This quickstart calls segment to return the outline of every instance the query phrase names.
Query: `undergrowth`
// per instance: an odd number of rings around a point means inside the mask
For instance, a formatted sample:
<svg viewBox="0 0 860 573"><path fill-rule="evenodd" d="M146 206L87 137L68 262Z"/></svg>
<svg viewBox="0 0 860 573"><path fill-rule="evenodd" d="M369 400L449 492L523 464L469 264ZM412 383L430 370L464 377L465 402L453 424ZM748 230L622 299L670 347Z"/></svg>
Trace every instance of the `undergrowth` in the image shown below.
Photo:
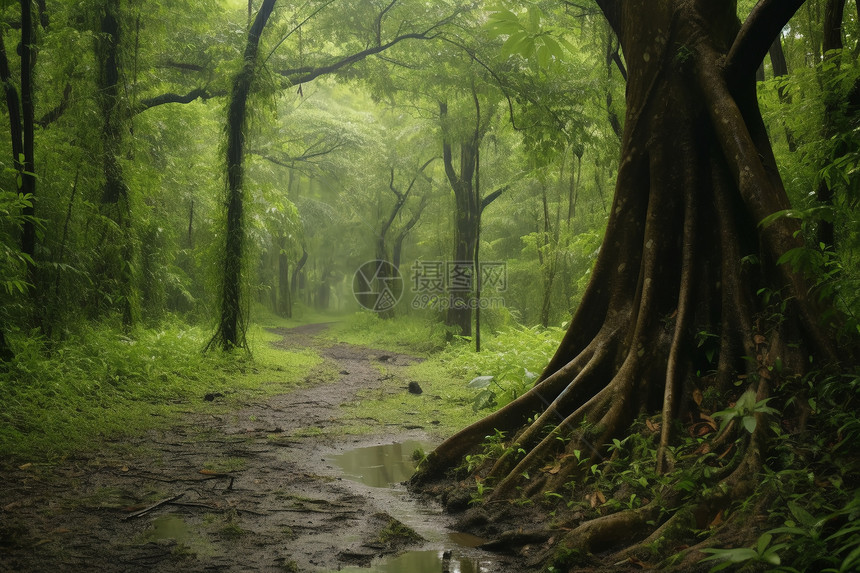
<svg viewBox="0 0 860 573"><path fill-rule="evenodd" d="M170 417L184 410L215 407L209 399L218 396L222 402L254 395L272 394L297 384L321 360L314 352L274 350L268 343L278 337L256 328L249 333L254 352L225 355L214 352L204 354L202 350L211 334L207 329L174 323L155 329L141 330L128 337L107 326L86 326L48 351L43 340L35 337L16 340L16 356L0 374L0 457L14 460L49 461L93 444L98 439L122 437L168 421Z"/></svg>
<svg viewBox="0 0 860 573"><path fill-rule="evenodd" d="M382 318L376 314L368 312L359 312L347 317L333 325L324 336L347 343L375 348L415 353L424 355L438 351L445 347L449 329L431 317L401 316L391 318Z"/></svg>
<svg viewBox="0 0 860 573"><path fill-rule="evenodd" d="M509 326L495 333L484 333L482 341L482 351L477 353L471 340L460 337L449 337L445 326L425 318L410 316L384 319L370 313L356 313L331 327L324 336L347 343L420 355L427 359L408 367L402 385L414 380L423 388L424 395L392 394L384 388L363 393L358 402L345 406L356 421L342 429L345 433L361 433L367 429L361 418L371 417L378 422L390 425L420 426L444 436L485 416L488 409L500 407L528 389L554 352L564 332L559 328Z"/></svg>

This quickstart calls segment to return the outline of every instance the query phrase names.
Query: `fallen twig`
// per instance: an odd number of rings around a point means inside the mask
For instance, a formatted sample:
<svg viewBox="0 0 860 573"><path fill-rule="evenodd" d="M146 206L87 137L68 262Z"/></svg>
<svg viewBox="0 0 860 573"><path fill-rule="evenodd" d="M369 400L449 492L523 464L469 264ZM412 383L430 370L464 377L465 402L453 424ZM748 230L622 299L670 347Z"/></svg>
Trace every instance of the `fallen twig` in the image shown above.
<svg viewBox="0 0 860 573"><path fill-rule="evenodd" d="M183 496L185 494L181 493L178 495L160 500L149 506L143 509L126 516L122 519L127 520L139 517L163 505L170 503Z"/></svg>

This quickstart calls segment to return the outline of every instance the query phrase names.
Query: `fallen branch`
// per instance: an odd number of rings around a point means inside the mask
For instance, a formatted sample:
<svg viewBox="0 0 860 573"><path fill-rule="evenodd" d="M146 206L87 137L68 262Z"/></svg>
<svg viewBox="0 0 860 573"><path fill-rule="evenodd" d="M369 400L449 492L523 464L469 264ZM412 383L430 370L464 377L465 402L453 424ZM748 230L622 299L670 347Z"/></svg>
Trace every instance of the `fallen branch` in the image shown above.
<svg viewBox="0 0 860 573"><path fill-rule="evenodd" d="M146 514L155 509L161 506L172 502L178 499L184 495L184 493L180 493L180 494L167 498L160 500L149 506L143 509L126 516L122 519L127 520L139 517Z"/></svg>

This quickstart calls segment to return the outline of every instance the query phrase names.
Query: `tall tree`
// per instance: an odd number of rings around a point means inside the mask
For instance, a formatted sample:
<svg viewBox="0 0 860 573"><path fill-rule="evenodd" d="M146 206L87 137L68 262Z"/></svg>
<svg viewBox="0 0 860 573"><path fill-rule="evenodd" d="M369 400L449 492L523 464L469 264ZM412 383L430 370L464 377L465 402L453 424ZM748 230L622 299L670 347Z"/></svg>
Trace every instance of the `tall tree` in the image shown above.
<svg viewBox="0 0 860 573"><path fill-rule="evenodd" d="M439 106L442 131L443 162L446 175L453 191L455 200L453 253L449 273L449 305L446 315L446 325L458 328L461 336L472 336L472 309L473 283L476 271L474 264L480 217L480 196L479 181L477 177L480 145L486 127L482 117L478 96L473 84L472 94L474 103L475 118L473 126L455 136L448 113L448 102L440 102ZM459 173L455 164L453 149L459 143Z"/></svg>
<svg viewBox="0 0 860 573"><path fill-rule="evenodd" d="M226 178L227 182L225 245L221 291L221 311L219 325L213 340L225 350L246 346L245 333L245 317L242 310L242 270L245 248L244 205L245 144L248 100L259 69L258 54L261 36L274 8L275 0L264 0L248 32L242 67L234 79L227 114Z"/></svg>
<svg viewBox="0 0 860 573"><path fill-rule="evenodd" d="M117 283L122 307L123 324L128 329L138 321L140 305L137 276L139 248L134 228L135 214L132 207L133 202L121 159L124 149L129 117L126 93L122 88L121 75L123 70L122 53L123 23L121 0L105 0L101 8L95 43L96 59L99 65L97 76L97 100L101 113L102 126L101 150L103 185L101 200L104 213L114 223L108 225L102 235L106 274ZM114 224L119 231L118 236L112 237Z"/></svg>
<svg viewBox="0 0 860 573"><path fill-rule="evenodd" d="M824 54L825 68L835 68L830 71L822 71L827 76L832 76L838 71L843 49L843 23L845 0L827 0L824 13L822 50ZM840 118L841 114L840 108L842 96L839 90L826 90L825 95L824 126L822 136L823 141L830 141L836 134L844 118ZM832 217L826 217L819 221L817 231L817 239L820 243L833 248L835 241L835 232ZM836 182L822 177L819 183L816 195L818 201L825 207L833 207L835 195L834 188ZM844 141L840 141L833 150L828 160L843 156L846 152Z"/></svg>
<svg viewBox="0 0 860 573"><path fill-rule="evenodd" d="M21 0L21 26L20 44L17 51L20 57L20 95L13 79L5 44L0 37L0 79L3 83L10 124L12 162L15 168L19 193L29 198L29 203L24 208L25 219L23 223L21 237L21 251L30 258L29 273L29 280L33 281L35 276L33 263L36 241L35 198L36 184L34 150L34 130L33 75L35 46L32 4L29 0Z"/></svg>
<svg viewBox="0 0 860 573"><path fill-rule="evenodd" d="M759 112L755 92L755 74L770 45L804 0L761 0L741 27L733 0L598 0L597 4L620 39L628 69L625 122L615 196L604 241L587 290L556 353L532 389L518 399L445 441L431 454L414 482L423 485L438 479L497 431L507 433L503 454L489 457L472 472L492 488L485 500L540 497L543 491L555 491L607 455L607 444L624 435L639 414L659 415L657 471L666 474L679 462L672 454L677 418L697 409L690 397L699 384L725 391L744 381L757 404L769 397L775 378L804 375L813 356L817 364L836 360L840 353L803 276L777 261L787 252L802 247L797 221L772 216L790 207ZM649 503L592 520L571 519L568 532L555 538L570 550L591 551L633 538L642 539L657 526L669 527L693 515L700 527L709 524L722 508L751 491L753 475L761 466L767 422L761 410L741 452L708 479L706 493L683 512L677 487L654 491ZM696 333L710 332L718 343L712 355L697 347ZM785 308L776 319L765 311L774 298L760 297L760 292L775 293ZM702 369L714 372L698 379L695 372ZM750 270L741 261L761 261Z"/></svg>

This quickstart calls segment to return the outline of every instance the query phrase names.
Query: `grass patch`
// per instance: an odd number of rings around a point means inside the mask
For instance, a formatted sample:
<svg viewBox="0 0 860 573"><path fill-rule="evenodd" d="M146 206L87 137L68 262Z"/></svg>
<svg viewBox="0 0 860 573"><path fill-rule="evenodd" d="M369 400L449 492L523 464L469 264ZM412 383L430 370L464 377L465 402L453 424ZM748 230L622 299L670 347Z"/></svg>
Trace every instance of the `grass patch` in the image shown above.
<svg viewBox="0 0 860 573"><path fill-rule="evenodd" d="M255 327L248 335L254 352L225 355L218 352L202 353L202 349L211 333L205 328L174 324L158 329L141 330L129 337L107 327L88 326L47 352L42 341L37 339L15 340L16 357L0 375L0 457L8 460L49 462L77 450L93 448L101 440L135 434L149 428L167 425L182 411L225 407L204 398L219 396L219 402L228 404L285 391L298 385L322 359L312 350L285 351L272 348L268 343L278 336Z"/></svg>
<svg viewBox="0 0 860 573"><path fill-rule="evenodd" d="M408 427L419 426L432 433L445 436L481 418L484 414L475 412L472 406L474 391L466 386L462 379L452 376L447 366L437 358L409 365L404 372L404 378L392 379L392 385L384 385L379 388L362 392L358 400L343 406L345 425L338 430L348 434L361 434L373 431L380 425ZM409 381L416 381L424 391L421 395L410 394L405 388ZM376 423L372 426L367 424L368 418Z"/></svg>
<svg viewBox="0 0 860 573"><path fill-rule="evenodd" d="M448 328L434 319L417 316L400 316L388 319L383 319L373 312L360 312L346 316L331 326L323 336L338 341L372 348L426 355L439 351L445 347Z"/></svg>
<svg viewBox="0 0 860 573"><path fill-rule="evenodd" d="M561 328L537 328L511 327L484 337L482 352L476 353L472 347L464 343L447 344L421 362L409 366L402 377L383 387L361 393L359 401L343 406L347 413L343 433L358 434L369 432L368 419L384 425L409 427L419 426L440 436L446 436L485 416L489 410L500 407L514 399L530 388L557 348L563 333ZM398 319L387 321L378 320L349 322L335 334L342 340L344 333L360 333L367 340L386 348L385 341L398 332ZM419 395L410 394L404 389L409 381L416 381L424 391ZM484 385L469 384L477 377L485 377ZM413 337L406 336L407 345ZM367 330L358 328L363 324Z"/></svg>

